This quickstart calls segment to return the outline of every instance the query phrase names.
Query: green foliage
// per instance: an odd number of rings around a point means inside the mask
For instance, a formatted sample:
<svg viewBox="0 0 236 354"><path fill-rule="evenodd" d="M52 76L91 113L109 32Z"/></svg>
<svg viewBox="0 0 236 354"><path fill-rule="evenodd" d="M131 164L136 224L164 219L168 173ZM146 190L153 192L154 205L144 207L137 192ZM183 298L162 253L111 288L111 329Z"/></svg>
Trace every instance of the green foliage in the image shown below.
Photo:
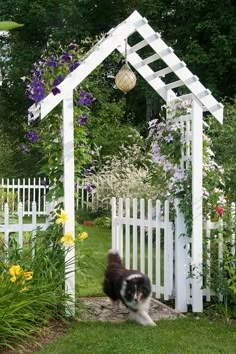
<svg viewBox="0 0 236 354"><path fill-rule="evenodd" d="M233 53L235 45L235 16L232 0L224 0L219 3L215 0L210 2L193 0L173 2L161 0L157 2L149 0L138 0L122 1L120 5L115 1L100 0L94 7L94 2L90 0L74 1L76 0L62 1L51 0L46 2L42 0L31 1L27 0L0 0L0 19L14 20L25 25L18 31L12 31L8 37L0 36L1 60L1 67L4 78L0 98L0 127L9 133L11 142L15 141L14 151L24 136L24 118L30 102L24 97L25 84L20 81L21 77L27 76L33 64L41 55L43 50L48 47L56 49L61 45L89 37L95 38L99 33L106 32L120 23L136 9L146 18L154 29L162 34L165 41L173 47L182 60L186 61L191 70L199 77L201 81L219 97L229 97L234 94L235 80L235 57ZM127 96L127 108L124 118L129 120L131 114L133 123L137 126L145 126L146 104L150 98L152 115L158 113L157 101L159 100L158 96L151 91L146 82L139 77L136 89ZM27 167L27 175L30 171L29 163L32 158L31 166L32 176L38 172L37 158L35 156L36 150L28 153L27 162L24 155L16 156L17 166L16 178L19 170L23 174L22 159ZM143 48L145 58L147 53ZM134 41L132 35L129 40ZM114 133L110 137L114 139ZM109 147L105 147L106 153Z"/></svg>
<svg viewBox="0 0 236 354"><path fill-rule="evenodd" d="M210 119L210 125L209 134L212 138L212 141L215 153L215 157L216 161L224 167L225 188L227 195L231 200L236 201L236 158L235 160L236 152L236 98L234 98L225 104L224 119L223 125L220 125L212 119Z"/></svg>
<svg viewBox="0 0 236 354"><path fill-rule="evenodd" d="M10 346L19 342L22 343L29 338L49 321L54 318L62 318L65 308L65 300L69 301L68 297L64 292L64 264L62 254L59 258L57 250L53 247L48 247L47 239L41 235L38 235L35 257L32 260L32 250L31 248L23 252L18 247L17 242L12 242L8 254L1 246L0 255L0 272L1 280L0 295L1 299L0 308L0 348L2 349L6 346ZM12 265L19 265L23 271L32 272L32 279L27 280L22 273L11 281L9 271Z"/></svg>
<svg viewBox="0 0 236 354"><path fill-rule="evenodd" d="M62 210L59 213L52 215L52 222L46 231L38 230L34 239L30 239L26 246L20 249L17 241L11 235L8 250L2 241L0 245L0 278L1 282L0 293L1 302L0 303L0 350L7 346L15 345L19 342L24 344L24 341L29 338L52 319L57 319L64 320L65 314L70 315L70 309L69 307L71 300L69 295L65 293L65 278L69 276L71 271L69 270L72 264L76 265L84 263L81 245L83 241L89 235L81 233L81 227L77 224L77 231L79 234L75 241L78 245L76 258L70 259L66 256L70 248L74 243L69 232L63 236L63 224L66 216ZM84 269L80 269L80 276Z"/></svg>
<svg viewBox="0 0 236 354"><path fill-rule="evenodd" d="M94 221L96 225L100 227L104 227L109 229L111 228L111 224L112 222L111 217L105 216L99 216L101 217L97 217Z"/></svg>
<svg viewBox="0 0 236 354"><path fill-rule="evenodd" d="M21 24L11 21L0 21L0 31L7 31L21 27L25 26L22 24Z"/></svg>
<svg viewBox="0 0 236 354"><path fill-rule="evenodd" d="M7 192L2 188L0 188L0 209L3 210L4 210L4 207L5 203L8 203L9 209L9 211L14 211L13 207L13 203L14 203L17 197L17 194L12 192Z"/></svg>

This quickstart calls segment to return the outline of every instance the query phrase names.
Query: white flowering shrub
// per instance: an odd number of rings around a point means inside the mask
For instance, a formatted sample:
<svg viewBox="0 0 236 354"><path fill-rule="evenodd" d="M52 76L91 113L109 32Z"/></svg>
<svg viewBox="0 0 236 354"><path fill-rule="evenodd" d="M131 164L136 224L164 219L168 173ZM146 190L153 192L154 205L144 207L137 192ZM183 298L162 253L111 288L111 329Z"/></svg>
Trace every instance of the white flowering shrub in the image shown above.
<svg viewBox="0 0 236 354"><path fill-rule="evenodd" d="M93 186L94 188L96 201L100 206L110 202L111 197L146 198L156 199L158 196L157 188L152 185L150 177L150 164L152 164L151 155L146 153L144 148L137 144L135 144L127 147L122 146L118 155L111 157L107 157L106 161L98 171L95 171L85 178L85 183L89 186Z"/></svg>

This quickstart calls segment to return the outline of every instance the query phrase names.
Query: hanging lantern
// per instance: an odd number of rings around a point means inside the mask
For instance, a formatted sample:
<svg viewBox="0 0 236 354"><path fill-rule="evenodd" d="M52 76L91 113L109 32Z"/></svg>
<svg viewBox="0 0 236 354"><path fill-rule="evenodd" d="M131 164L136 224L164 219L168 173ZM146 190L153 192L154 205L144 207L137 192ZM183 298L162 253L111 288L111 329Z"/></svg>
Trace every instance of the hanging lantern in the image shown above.
<svg viewBox="0 0 236 354"><path fill-rule="evenodd" d="M136 84L136 77L134 73L131 69L127 63L125 63L117 74L115 78L115 82L117 87L123 92L126 93L134 88Z"/></svg>
<svg viewBox="0 0 236 354"><path fill-rule="evenodd" d="M125 63L117 74L115 78L115 82L117 87L123 92L126 93L133 89L135 87L136 83L136 77L134 73L131 69L127 62L127 40L126 38L125 45Z"/></svg>

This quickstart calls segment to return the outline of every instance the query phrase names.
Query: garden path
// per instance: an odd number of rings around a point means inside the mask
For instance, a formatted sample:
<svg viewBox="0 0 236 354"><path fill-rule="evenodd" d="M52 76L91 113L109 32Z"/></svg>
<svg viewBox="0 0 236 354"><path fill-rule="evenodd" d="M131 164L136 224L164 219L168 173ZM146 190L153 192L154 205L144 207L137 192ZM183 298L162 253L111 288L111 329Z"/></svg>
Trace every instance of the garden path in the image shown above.
<svg viewBox="0 0 236 354"><path fill-rule="evenodd" d="M84 298L80 298L81 305L82 305L81 309L80 318L81 321L94 320L102 321L119 322L126 321L128 318L128 311L126 307L122 304L120 304L119 308L113 306L109 298L105 297L88 297ZM151 318L155 321L162 319L174 319L183 315L170 307L166 305L155 299L152 299L149 312Z"/></svg>

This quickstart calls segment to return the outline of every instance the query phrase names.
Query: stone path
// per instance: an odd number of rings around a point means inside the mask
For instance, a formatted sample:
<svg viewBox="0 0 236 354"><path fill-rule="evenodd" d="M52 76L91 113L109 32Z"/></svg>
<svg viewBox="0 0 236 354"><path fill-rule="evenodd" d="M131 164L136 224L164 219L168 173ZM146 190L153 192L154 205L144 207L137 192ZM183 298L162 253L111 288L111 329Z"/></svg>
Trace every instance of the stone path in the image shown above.
<svg viewBox="0 0 236 354"><path fill-rule="evenodd" d="M80 316L80 320L84 321L89 320L109 321L114 322L120 322L128 320L128 311L126 307L121 303L118 309L112 305L110 300L106 297L93 297L89 298L79 298L82 306ZM152 299L149 312L151 318L155 321L162 319L174 319L180 316L184 316L182 314L177 312L171 308L155 299Z"/></svg>

